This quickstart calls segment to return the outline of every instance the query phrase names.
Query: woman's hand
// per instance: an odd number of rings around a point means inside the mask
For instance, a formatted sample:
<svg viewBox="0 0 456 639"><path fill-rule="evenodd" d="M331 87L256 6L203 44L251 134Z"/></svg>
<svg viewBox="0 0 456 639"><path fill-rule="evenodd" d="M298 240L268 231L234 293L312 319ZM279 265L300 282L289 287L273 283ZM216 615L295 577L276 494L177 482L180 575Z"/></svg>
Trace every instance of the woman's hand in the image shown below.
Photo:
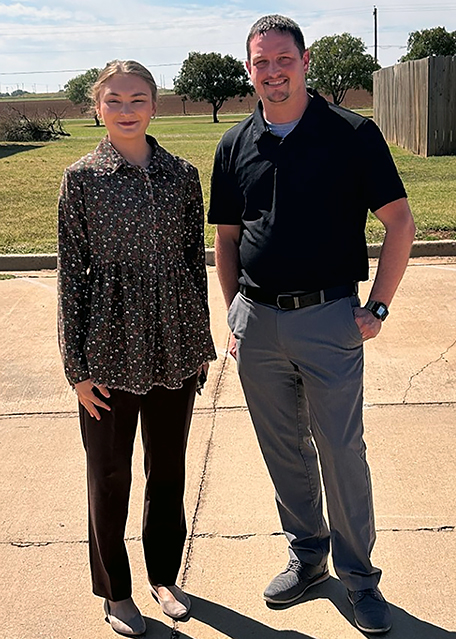
<svg viewBox="0 0 456 639"><path fill-rule="evenodd" d="M209 362L205 362L198 368L197 375L197 382L196 391L200 396L202 393L202 391L206 382L209 368Z"/></svg>
<svg viewBox="0 0 456 639"><path fill-rule="evenodd" d="M89 413L91 417L100 420L101 418L100 414L96 407L97 406L109 411L111 410L110 406L97 397L92 390L96 387L103 397L109 398L110 394L106 386L94 384L90 379L88 379L81 382L76 383L74 387L78 397L79 402L84 406Z"/></svg>
<svg viewBox="0 0 456 639"><path fill-rule="evenodd" d="M208 372L210 363L208 362L206 362L202 364L198 370L198 374L200 374L202 370L207 377Z"/></svg>
<svg viewBox="0 0 456 639"><path fill-rule="evenodd" d="M228 348L228 352L236 361L237 359L237 342L235 336L231 332L230 336Z"/></svg>

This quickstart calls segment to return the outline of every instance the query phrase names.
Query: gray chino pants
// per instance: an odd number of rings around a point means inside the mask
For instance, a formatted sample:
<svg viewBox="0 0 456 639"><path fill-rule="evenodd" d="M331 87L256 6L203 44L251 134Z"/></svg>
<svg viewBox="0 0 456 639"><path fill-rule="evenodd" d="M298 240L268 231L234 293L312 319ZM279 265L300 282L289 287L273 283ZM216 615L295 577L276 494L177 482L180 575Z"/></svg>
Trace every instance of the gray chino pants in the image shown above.
<svg viewBox="0 0 456 639"><path fill-rule="evenodd" d="M363 350L361 336L353 316L352 306L360 304L356 296L292 311L283 311L251 300L238 293L229 309L228 322L237 340L239 374L259 443L276 490L276 501L283 529L288 540L290 556L299 558L302 562L318 565L325 561L331 544L335 569L342 582L351 590L370 588L378 584L382 572L371 565L370 556L375 540L375 531L370 474L366 459L362 415L363 391ZM322 512L322 490L315 443L318 450L329 515L329 529Z"/></svg>

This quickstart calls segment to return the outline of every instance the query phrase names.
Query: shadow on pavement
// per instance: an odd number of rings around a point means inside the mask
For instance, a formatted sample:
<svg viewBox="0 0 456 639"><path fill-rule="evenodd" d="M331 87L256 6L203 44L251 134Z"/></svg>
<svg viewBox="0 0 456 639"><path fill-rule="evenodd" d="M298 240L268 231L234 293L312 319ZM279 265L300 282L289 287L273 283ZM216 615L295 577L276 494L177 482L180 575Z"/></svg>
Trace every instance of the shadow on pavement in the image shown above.
<svg viewBox="0 0 456 639"><path fill-rule="evenodd" d="M146 632L141 635L141 639L176 639L180 639L181 635L174 632L172 627L156 619L143 615L144 619L146 623ZM112 638L124 636L112 632ZM96 635L94 634L92 639L96 639Z"/></svg>
<svg viewBox="0 0 456 639"><path fill-rule="evenodd" d="M293 630L277 630L260 622L219 604L191 595L192 603L191 617L213 628L222 634L233 639L315 639L309 635ZM179 629L179 639L197 639L199 638L189 636L182 631L182 627L180 624Z"/></svg>
<svg viewBox="0 0 456 639"><path fill-rule="evenodd" d="M281 630L273 628L219 604L192 595L192 617L218 631L222 634L233 639L315 639L309 635L297 630ZM384 635L387 639L456 639L456 632L449 631L422 620L391 604L394 625L391 631ZM336 579L332 578L325 583L312 589L311 593L292 605L304 604L308 601L315 599L325 598L332 602L341 614L354 627L352 609L346 597L346 588ZM198 639L185 633L181 624L179 630L179 639ZM369 637L374 635L358 631L362 636ZM281 608L273 607L279 612Z"/></svg>
<svg viewBox="0 0 456 639"><path fill-rule="evenodd" d="M452 638L456 639L456 632L451 632L420 619L410 614L403 609L396 606L390 601L393 620L393 627L389 632L383 635L388 639L448 639ZM309 601L324 598L328 599L354 628L355 626L352 607L347 598L346 589L339 580L332 577L322 585L314 588L296 602L287 606L277 607L268 606L272 609L278 610ZM358 630L359 634L368 637L372 637L372 633L365 633Z"/></svg>

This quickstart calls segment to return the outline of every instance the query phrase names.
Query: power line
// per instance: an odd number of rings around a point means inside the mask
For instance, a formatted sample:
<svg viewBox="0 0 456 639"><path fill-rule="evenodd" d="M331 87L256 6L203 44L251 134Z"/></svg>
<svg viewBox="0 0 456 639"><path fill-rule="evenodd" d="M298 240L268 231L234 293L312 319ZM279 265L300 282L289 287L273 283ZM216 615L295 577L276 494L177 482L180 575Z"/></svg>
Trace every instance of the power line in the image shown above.
<svg viewBox="0 0 456 639"><path fill-rule="evenodd" d="M12 37L37 35L41 36L52 35L56 32L60 34L68 35L73 33L78 34L82 31L85 33L89 33L126 31L137 31L139 30L160 31L165 28L176 27L176 21L167 22L154 23L134 23L104 24L97 25L89 24L82 24L78 26L73 25L69 26L63 25L42 25L37 31L35 26L30 30L24 30L22 25L16 25L20 26L20 30L14 32L10 29L5 32L0 32L0 36L5 37Z"/></svg>
<svg viewBox="0 0 456 639"><path fill-rule="evenodd" d="M82 49L57 49L53 50L47 49L44 50L42 49L31 49L24 51L17 51L17 49L9 51L0 51L0 55L19 55L42 54L57 53L61 54L72 53L80 53ZM129 48L129 50L152 50L169 49L190 48L195 45L186 45L182 43L178 45L171 45L148 47L141 47ZM221 47L219 46L244 45L244 42L238 41L233 41L229 42L206 43L204 47L214 46ZM107 48L88 49L84 47L84 53L91 53L105 51ZM113 46L110 44L108 49L113 50L118 49L125 50L125 45Z"/></svg>
<svg viewBox="0 0 456 639"><path fill-rule="evenodd" d="M46 70L43 70L14 72L0 72L0 76L32 75L42 74L75 73L83 73L87 71L87 68L81 68L79 69ZM148 68L180 66L182 65L182 61L178 63L166 63L144 64ZM388 49L392 48L405 49L407 45L391 44L382 44L377 46L380 49ZM367 45L367 48L372 49L376 45Z"/></svg>
<svg viewBox="0 0 456 639"><path fill-rule="evenodd" d="M85 69L76 69L54 70L25 71L19 72L0 72L0 76L5 76L28 75L40 74L65 73L80 73L88 71L86 67ZM142 65L148 68L158 67L162 67L179 66L183 63L181 62L177 63L168 63L158 64Z"/></svg>
<svg viewBox="0 0 456 639"><path fill-rule="evenodd" d="M395 4L381 5L382 12L384 10L411 10L415 11L428 10L452 10L456 9L456 3L453 2L445 4L425 4L427 5L414 4L411 7L409 4L399 5Z"/></svg>
<svg viewBox="0 0 456 639"><path fill-rule="evenodd" d="M403 13L408 12L412 12L416 13L423 12L428 12L447 11L445 10L452 11L456 11L456 5L449 6L443 7L444 6L434 5L436 6L422 7L417 10L417 6L409 7L405 6L401 8L393 7L380 7L383 12L395 12L395 13L399 12Z"/></svg>

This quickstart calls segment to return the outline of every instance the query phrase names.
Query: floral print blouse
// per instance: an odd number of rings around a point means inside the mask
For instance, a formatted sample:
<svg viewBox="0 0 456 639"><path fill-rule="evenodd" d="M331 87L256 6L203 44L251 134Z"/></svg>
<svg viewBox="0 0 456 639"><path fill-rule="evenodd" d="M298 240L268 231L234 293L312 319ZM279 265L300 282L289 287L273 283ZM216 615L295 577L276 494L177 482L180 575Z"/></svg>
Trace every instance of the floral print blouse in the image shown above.
<svg viewBox="0 0 456 639"><path fill-rule="evenodd" d="M196 168L162 148L153 137L146 137L153 150L148 169L129 164L105 137L96 149L65 170L59 200L58 318L59 344L68 381L72 384L91 378L94 383L139 394L147 393L155 384L172 389L180 388L183 380L194 374L203 362L216 359L210 332L204 242L204 221L201 188Z"/></svg>

